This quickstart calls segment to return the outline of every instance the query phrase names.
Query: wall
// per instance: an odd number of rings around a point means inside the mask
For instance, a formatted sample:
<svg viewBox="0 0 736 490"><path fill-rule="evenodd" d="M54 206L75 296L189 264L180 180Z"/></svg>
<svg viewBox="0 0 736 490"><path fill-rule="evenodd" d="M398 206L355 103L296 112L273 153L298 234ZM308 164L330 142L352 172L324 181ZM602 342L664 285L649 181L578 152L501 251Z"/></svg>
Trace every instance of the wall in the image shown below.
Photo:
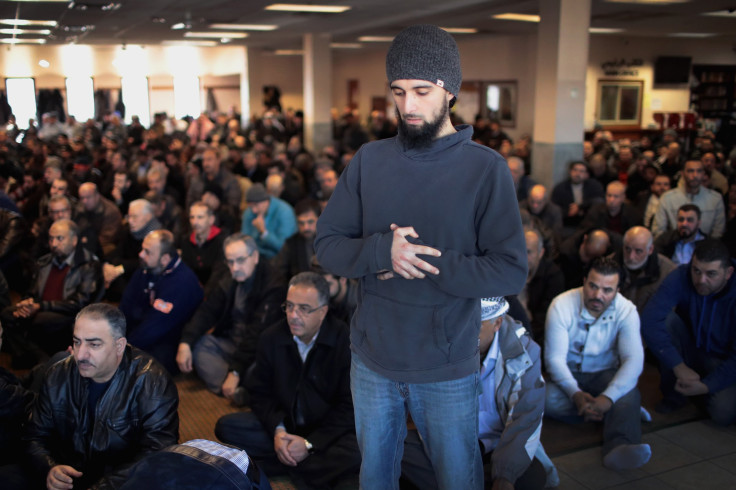
<svg viewBox="0 0 736 490"><path fill-rule="evenodd" d="M653 112L687 112L689 108L689 84L658 86L653 85L653 68L656 58L660 56L691 56L693 64L736 64L736 56L727 45L717 40L706 39L650 38L631 38L622 36L590 35L590 46L589 63L586 80L585 127L587 131L594 127L596 116L597 83L599 79L644 80L641 127L645 128L654 124ZM643 66L636 68L636 75L615 77L606 76L601 66L604 62L620 59L631 60L639 57L643 62Z"/></svg>
<svg viewBox="0 0 736 490"><path fill-rule="evenodd" d="M252 114L260 115L263 111L263 85L277 85L281 92L281 104L284 111L289 108L298 109L303 109L303 65L301 56L277 56L261 50L251 49L248 53L248 71L250 79L250 105Z"/></svg>

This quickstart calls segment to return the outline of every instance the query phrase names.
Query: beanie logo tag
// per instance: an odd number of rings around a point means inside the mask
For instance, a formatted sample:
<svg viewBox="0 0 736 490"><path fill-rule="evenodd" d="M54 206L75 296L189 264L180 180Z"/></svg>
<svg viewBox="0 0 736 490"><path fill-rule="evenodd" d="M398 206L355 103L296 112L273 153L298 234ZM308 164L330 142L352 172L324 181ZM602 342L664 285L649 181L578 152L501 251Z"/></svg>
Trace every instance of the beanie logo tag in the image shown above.
<svg viewBox="0 0 736 490"><path fill-rule="evenodd" d="M436 83L439 87L444 88L444 81L438 79Z"/></svg>

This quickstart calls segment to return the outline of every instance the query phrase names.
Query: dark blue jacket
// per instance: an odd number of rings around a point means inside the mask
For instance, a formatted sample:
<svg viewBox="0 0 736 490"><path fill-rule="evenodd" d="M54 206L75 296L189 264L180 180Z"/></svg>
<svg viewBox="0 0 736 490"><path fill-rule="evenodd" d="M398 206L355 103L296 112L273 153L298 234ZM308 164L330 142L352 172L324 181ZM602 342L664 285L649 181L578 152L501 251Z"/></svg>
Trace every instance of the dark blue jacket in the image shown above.
<svg viewBox="0 0 736 490"><path fill-rule="evenodd" d="M119 308L125 314L127 325L127 339L129 343L151 354L169 370L174 370L174 359L183 327L193 315L203 298L203 291L195 274L177 255L160 275L155 276L143 267L137 269L125 290Z"/></svg>
<svg viewBox="0 0 736 490"><path fill-rule="evenodd" d="M716 294L705 296L699 295L692 284L690 272L690 264L683 264L667 276L645 307L641 316L642 335L649 348L667 368L672 368L684 361L673 342L665 324L666 318L673 308L691 330L697 347L712 356L725 361L714 371L702 380L708 386L710 393L714 393L736 382L736 312L736 278L732 275L722 291ZM736 266L736 261L732 261L732 265Z"/></svg>

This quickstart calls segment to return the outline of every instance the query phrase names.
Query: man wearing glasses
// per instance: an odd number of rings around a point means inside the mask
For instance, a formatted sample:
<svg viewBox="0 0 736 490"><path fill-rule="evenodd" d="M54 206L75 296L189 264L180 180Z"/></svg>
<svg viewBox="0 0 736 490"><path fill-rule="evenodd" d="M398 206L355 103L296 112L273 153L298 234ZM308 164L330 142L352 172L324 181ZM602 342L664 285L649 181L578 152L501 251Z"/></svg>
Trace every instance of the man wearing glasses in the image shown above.
<svg viewBox="0 0 736 490"><path fill-rule="evenodd" d="M334 487L341 478L357 473L360 466L360 456L355 433L353 407L350 389L350 355L348 327L329 313L329 286L323 277L313 272L302 272L290 279L286 302L282 306L286 317L264 331L258 347L256 362L246 379L246 386L250 395L252 412L243 412L222 416L215 427L216 436L224 442L244 449L268 475L289 474L298 488L317 488Z"/></svg>
<svg viewBox="0 0 736 490"><path fill-rule="evenodd" d="M279 306L284 300L284 286L282 278L275 273L266 260L261 260L256 244L252 237L237 232L225 239L223 247L228 271L212 276L207 287L208 295L184 328L178 349L176 360L180 370L185 373L191 372L193 368L211 391L224 396L239 405L247 404L247 393L240 385L240 379L255 359L256 348L261 332L268 326L276 322L281 314ZM212 333L205 333L212 328Z"/></svg>

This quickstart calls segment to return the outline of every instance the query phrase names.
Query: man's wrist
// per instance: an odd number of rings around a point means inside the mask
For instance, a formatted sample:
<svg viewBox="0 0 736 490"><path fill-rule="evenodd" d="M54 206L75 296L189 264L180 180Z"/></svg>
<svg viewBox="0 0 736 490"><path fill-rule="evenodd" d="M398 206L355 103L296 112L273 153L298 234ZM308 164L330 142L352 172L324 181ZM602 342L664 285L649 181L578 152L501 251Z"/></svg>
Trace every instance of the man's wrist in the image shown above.
<svg viewBox="0 0 736 490"><path fill-rule="evenodd" d="M237 370L233 369L232 368L229 372L229 373L238 378L240 378L240 374Z"/></svg>
<svg viewBox="0 0 736 490"><path fill-rule="evenodd" d="M314 448L312 444L305 438L304 440L306 449L308 454L312 454L314 452Z"/></svg>

